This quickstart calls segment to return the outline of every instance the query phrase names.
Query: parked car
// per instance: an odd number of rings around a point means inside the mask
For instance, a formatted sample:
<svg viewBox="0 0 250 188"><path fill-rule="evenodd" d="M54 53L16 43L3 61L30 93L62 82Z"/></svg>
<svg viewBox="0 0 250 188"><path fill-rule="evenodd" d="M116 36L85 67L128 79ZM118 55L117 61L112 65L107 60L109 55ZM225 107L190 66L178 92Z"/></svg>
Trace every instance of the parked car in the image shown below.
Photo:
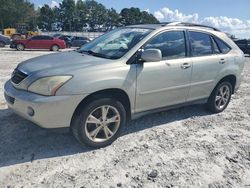
<svg viewBox="0 0 250 188"><path fill-rule="evenodd" d="M214 28L200 25L183 23L171 23L169 24L143 25L129 26L116 29L84 45L80 50L37 57L19 64L14 71L10 80L6 82L4 88L6 101L9 107L22 116L45 128L70 128L78 141L92 147L103 147L113 142L119 135L128 120L137 118L150 113L187 105L204 103L209 110L214 113L222 112L228 105L232 95L236 92L240 85L245 59L244 55L237 45L222 32Z"/></svg>
<svg viewBox="0 0 250 188"><path fill-rule="evenodd" d="M86 43L90 42L90 39L86 37L84 37L74 36L73 38L72 36L70 43L72 47L81 47L81 46L86 44Z"/></svg>
<svg viewBox="0 0 250 188"><path fill-rule="evenodd" d="M12 41L10 48L15 48L20 51L27 49L48 49L52 51L59 51L57 50L66 48L66 45L64 41L59 39L44 35L39 35L28 38L30 39L16 40Z"/></svg>
<svg viewBox="0 0 250 188"><path fill-rule="evenodd" d="M236 40L234 41L238 46L245 54L249 54L250 56L250 40L244 39L240 40Z"/></svg>
<svg viewBox="0 0 250 188"><path fill-rule="evenodd" d="M11 41L10 38L3 35L0 35L0 47L5 47L5 45L9 45Z"/></svg>
<svg viewBox="0 0 250 188"><path fill-rule="evenodd" d="M58 37L57 38L65 41L67 49L68 48L70 48L72 46L71 43L72 36L68 35L62 35Z"/></svg>

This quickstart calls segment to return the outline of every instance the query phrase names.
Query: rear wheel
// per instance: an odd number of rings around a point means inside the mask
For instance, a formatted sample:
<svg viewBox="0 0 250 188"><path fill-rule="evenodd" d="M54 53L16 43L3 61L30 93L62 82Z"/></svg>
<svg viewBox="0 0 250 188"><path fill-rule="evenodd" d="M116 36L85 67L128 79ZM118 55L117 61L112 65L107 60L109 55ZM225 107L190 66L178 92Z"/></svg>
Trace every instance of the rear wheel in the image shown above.
<svg viewBox="0 0 250 188"><path fill-rule="evenodd" d="M5 43L1 41L0 42L0 47L5 47Z"/></svg>
<svg viewBox="0 0 250 188"><path fill-rule="evenodd" d="M51 48L52 51L58 51L59 50L59 46L57 45L53 45Z"/></svg>
<svg viewBox="0 0 250 188"><path fill-rule="evenodd" d="M18 44L17 43L16 48L18 51L23 51L25 48L23 44Z"/></svg>
<svg viewBox="0 0 250 188"><path fill-rule="evenodd" d="M115 140L116 140L120 133L126 122L126 112L124 107L121 102L115 99L109 98L104 98L100 99L94 100L86 104L85 104L83 108L78 109L74 116L71 127L73 134L79 142L87 145L91 147L98 148L106 146L110 144Z"/></svg>
<svg viewBox="0 0 250 188"><path fill-rule="evenodd" d="M218 84L210 96L208 102L207 101L207 106L208 110L214 113L218 113L223 111L226 108L230 101L232 93L232 84L229 82L226 81L219 84Z"/></svg>

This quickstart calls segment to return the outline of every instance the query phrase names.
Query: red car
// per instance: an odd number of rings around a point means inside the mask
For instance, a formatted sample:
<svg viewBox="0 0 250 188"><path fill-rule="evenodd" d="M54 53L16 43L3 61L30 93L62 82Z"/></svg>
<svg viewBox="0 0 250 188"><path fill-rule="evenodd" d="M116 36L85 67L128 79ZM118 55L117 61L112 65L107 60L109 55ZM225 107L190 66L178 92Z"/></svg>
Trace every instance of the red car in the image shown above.
<svg viewBox="0 0 250 188"><path fill-rule="evenodd" d="M10 48L15 48L20 51L24 50L25 49L48 49L52 51L59 51L57 50L66 48L66 46L65 41L61 40L57 38L54 38L50 36L40 35L36 35L38 36L34 36L28 39L19 40L15 40L11 43Z"/></svg>

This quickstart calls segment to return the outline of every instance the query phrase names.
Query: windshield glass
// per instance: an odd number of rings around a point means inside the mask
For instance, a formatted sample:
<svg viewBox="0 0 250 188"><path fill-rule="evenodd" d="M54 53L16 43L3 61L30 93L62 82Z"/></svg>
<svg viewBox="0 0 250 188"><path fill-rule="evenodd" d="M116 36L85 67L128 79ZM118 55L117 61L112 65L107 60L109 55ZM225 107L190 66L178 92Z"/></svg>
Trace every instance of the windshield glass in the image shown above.
<svg viewBox="0 0 250 188"><path fill-rule="evenodd" d="M140 41L152 31L151 29L137 28L119 28L121 29L116 29L103 35L96 39L88 43L82 47L79 51L79 52L83 53L84 52L91 54L95 56L111 59L116 59L120 58L124 55Z"/></svg>

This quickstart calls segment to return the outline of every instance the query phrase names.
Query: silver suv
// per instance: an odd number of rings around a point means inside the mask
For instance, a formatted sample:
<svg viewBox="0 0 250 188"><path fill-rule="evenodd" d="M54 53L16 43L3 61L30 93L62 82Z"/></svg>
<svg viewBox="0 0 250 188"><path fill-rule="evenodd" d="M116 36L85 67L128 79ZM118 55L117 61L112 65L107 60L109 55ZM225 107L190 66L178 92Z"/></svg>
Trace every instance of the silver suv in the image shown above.
<svg viewBox="0 0 250 188"><path fill-rule="evenodd" d="M156 25L138 25L119 28L107 33L85 45L78 51L65 52L42 56L28 60L19 64L12 74L11 80L7 81L5 85L5 97L9 107L22 116L45 128L56 128L69 127L78 141L92 147L102 147L111 143L117 138L128 119L134 119L146 114L189 104L205 103L208 109L215 113L222 112L227 106L233 93L239 88L245 60L243 53L227 35L214 28L200 25L185 23L165 23Z"/></svg>

